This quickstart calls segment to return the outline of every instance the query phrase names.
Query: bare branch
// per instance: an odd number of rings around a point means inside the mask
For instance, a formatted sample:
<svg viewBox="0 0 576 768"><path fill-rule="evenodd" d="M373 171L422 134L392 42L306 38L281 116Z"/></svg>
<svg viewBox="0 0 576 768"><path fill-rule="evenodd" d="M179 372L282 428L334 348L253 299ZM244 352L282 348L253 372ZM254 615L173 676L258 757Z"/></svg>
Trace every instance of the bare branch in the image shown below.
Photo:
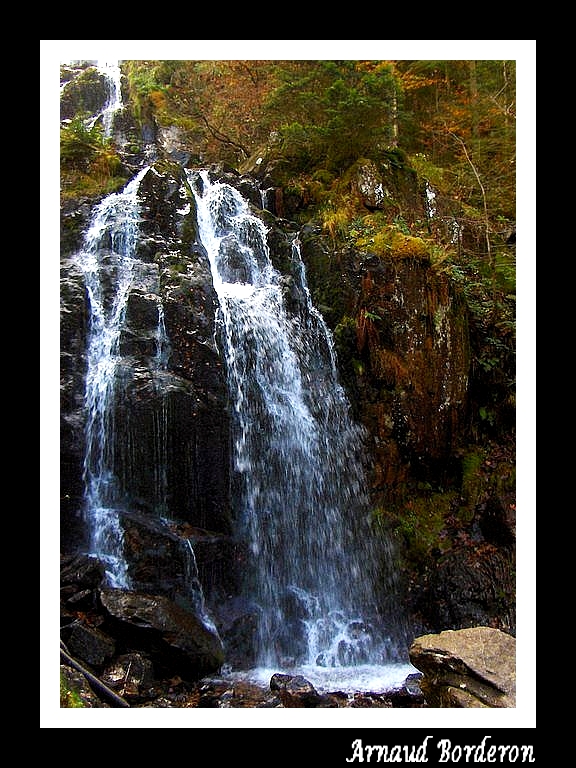
<svg viewBox="0 0 576 768"><path fill-rule="evenodd" d="M245 157L249 157L250 153L247 148L231 139L209 123L208 119L201 112L199 116L204 123L207 129L214 138L224 144L235 147L243 153Z"/></svg>

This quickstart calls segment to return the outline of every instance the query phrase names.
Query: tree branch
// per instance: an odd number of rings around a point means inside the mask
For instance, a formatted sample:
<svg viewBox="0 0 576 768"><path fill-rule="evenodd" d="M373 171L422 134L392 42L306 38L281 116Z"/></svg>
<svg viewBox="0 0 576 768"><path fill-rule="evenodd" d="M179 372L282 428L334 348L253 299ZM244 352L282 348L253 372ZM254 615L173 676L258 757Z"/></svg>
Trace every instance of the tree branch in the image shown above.
<svg viewBox="0 0 576 768"><path fill-rule="evenodd" d="M61 643L60 654L64 662L78 671L85 677L90 685L98 695L106 700L114 707L130 708L129 703L113 691L98 678L70 656Z"/></svg>
<svg viewBox="0 0 576 768"><path fill-rule="evenodd" d="M477 181L481 191L483 207L484 219L485 237L488 257L492 275L492 286L493 296L495 299L496 285L496 281L495 260L493 256L492 251L489 234L490 225L489 221L486 194L485 190L478 172L469 154L466 146L463 140L458 136L450 131L448 131L449 135L459 142L462 147L465 157L471 168Z"/></svg>
<svg viewBox="0 0 576 768"><path fill-rule="evenodd" d="M236 147L248 158L250 154L247 148L229 138L229 137L222 133L208 122L207 118L201 112L199 116L204 123L209 132L216 140L228 145Z"/></svg>

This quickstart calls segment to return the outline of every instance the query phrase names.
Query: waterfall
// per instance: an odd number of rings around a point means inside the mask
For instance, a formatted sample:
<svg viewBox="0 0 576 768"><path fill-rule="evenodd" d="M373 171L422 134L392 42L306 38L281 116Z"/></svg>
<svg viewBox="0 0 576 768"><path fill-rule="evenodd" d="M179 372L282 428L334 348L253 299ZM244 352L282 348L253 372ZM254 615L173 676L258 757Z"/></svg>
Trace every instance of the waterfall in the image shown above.
<svg viewBox="0 0 576 768"><path fill-rule="evenodd" d="M109 195L96 206L76 260L84 275L89 323L86 352L85 412L86 418L83 474L84 486L84 517L87 529L89 554L104 563L108 585L119 588L139 588L131 581L124 549L123 514L134 510L134 464L139 454L135 441L148 439L153 477L155 519L169 532L171 523L168 514L169 413L163 389L168 370L170 344L165 325L164 310L160 296L157 297L157 321L149 329L153 345L144 362L157 393L156 407L151 412L151 434L145 437L130 430L130 418L120 421L116 415L126 396L124 376L130 364L122 352L122 342L125 335L128 304L132 291L142 294L142 287L149 285L151 267L136 256L141 235L140 227L141 215L138 193L142 179L149 169L146 165L120 192ZM191 542L183 538L180 549L184 564L183 599L211 631L216 631L206 606Z"/></svg>
<svg viewBox="0 0 576 768"><path fill-rule="evenodd" d="M139 234L139 208L137 195L140 181L148 169L144 167L121 192L108 195L95 209L81 249L76 257L84 275L88 302L89 322L85 394L86 414L86 440L83 475L84 483L84 512L89 534L90 553L105 563L108 579L113 586L128 587L129 583L123 551L123 535L118 513L122 496L114 468L115 441L116 437L114 416L117 393L117 367L120 362L119 343L124 323L128 297L135 273L137 262L134 256Z"/></svg>
<svg viewBox="0 0 576 768"><path fill-rule="evenodd" d="M102 110L92 117L86 126L90 128L101 118L105 137L110 138L112 135L114 116L123 106L121 91L121 71L118 62L98 61L97 68L100 73L104 76L108 89L108 98Z"/></svg>
<svg viewBox="0 0 576 768"><path fill-rule="evenodd" d="M426 211L428 219L433 219L436 215L436 194L429 182L425 179L425 197Z"/></svg>
<svg viewBox="0 0 576 768"><path fill-rule="evenodd" d="M259 614L256 659L260 668L304 667L309 670L339 670L399 661L394 627L386 625L374 595L394 592L394 572L387 565L389 544L372 530L368 504L363 430L351 420L346 395L339 381L332 337L321 315L312 304L297 237L292 242L291 277L282 276L272 265L265 224L250 212L247 202L235 188L223 183L212 183L204 170L199 183L188 173L197 201L199 237L208 253L219 304L220 341L225 359L233 420L234 481L237 486L237 536L248 545L252 561L247 565L245 592Z"/></svg>

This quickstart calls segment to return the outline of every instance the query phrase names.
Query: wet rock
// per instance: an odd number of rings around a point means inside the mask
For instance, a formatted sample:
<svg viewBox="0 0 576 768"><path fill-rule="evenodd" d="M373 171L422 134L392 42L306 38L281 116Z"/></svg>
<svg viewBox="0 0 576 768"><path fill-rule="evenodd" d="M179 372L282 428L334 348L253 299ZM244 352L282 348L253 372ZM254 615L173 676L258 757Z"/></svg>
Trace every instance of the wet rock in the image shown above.
<svg viewBox="0 0 576 768"><path fill-rule="evenodd" d="M105 76L93 66L88 65L85 69L70 70L71 76L61 94L60 101L60 120L68 120L74 118L77 114L86 112L91 115L95 115L104 108L108 100L109 90Z"/></svg>
<svg viewBox="0 0 576 768"><path fill-rule="evenodd" d="M184 166L189 162L191 155L189 149L190 145L189 138L183 129L175 126L158 126L157 133L157 141L164 153L170 160L178 163Z"/></svg>
<svg viewBox="0 0 576 768"><path fill-rule="evenodd" d="M204 624L196 614L159 595L152 595L105 588L100 590L101 603L109 615L108 626L121 646L138 648L152 659L156 677L169 677L176 674L184 679L195 680L210 672L217 671L224 662L224 653L221 641L216 632Z"/></svg>
<svg viewBox="0 0 576 768"><path fill-rule="evenodd" d="M402 685L398 688L386 693L386 699L394 708L421 708L424 704L424 697L420 687L421 673L416 673L408 676Z"/></svg>
<svg viewBox="0 0 576 768"><path fill-rule="evenodd" d="M111 637L98 629L79 622L71 626L68 632L63 633L68 650L74 656L92 667L97 668L101 667L108 659L112 658L115 651L115 642Z"/></svg>
<svg viewBox="0 0 576 768"><path fill-rule="evenodd" d="M70 558L62 558L60 576L60 582L62 586L68 585L72 585L77 589L92 589L99 586L102 582L104 575L104 567L100 561L87 555L78 555Z"/></svg>
<svg viewBox="0 0 576 768"><path fill-rule="evenodd" d="M476 626L493 626L493 622L498 621L498 627L514 635L515 629L515 616L514 607L515 586L513 558L509 550L498 549L493 545L479 543L475 546L458 546L441 558L430 576L426 589L419 600L424 612L433 627L440 629Z"/></svg>
<svg viewBox="0 0 576 768"><path fill-rule="evenodd" d="M161 595L184 606L199 605L202 598L202 593L192 551L187 541L178 535L170 524L161 519L154 519L150 514L130 512L122 514L122 522L124 530L124 552L129 564L130 581L134 591Z"/></svg>
<svg viewBox="0 0 576 768"><path fill-rule="evenodd" d="M193 548L200 581L203 585L206 599L213 608L219 615L230 595L234 594L237 587L242 566L248 556L246 548L231 536L184 524L176 527L178 532L183 538L188 540Z"/></svg>
<svg viewBox="0 0 576 768"><path fill-rule="evenodd" d="M240 669L255 665L257 661L256 655L258 624L258 618L257 609L249 601L238 598L232 598L216 606L217 623L225 647L227 663L234 669Z"/></svg>
<svg viewBox="0 0 576 768"><path fill-rule="evenodd" d="M229 431L224 372L214 340L215 298L207 256L195 243L194 203L183 168L171 162L158 162L149 170L140 186L142 220L133 281L120 340L121 359L117 367L114 421L121 426L110 445L118 483L125 497L132 500L131 510L148 511L152 517L170 509L170 517L230 534ZM86 412L84 400L86 364L87 302L83 275L74 259L68 259L64 251L62 264L61 381L61 524L63 553L75 553L86 546L83 514L83 460ZM105 295L115 287L119 260L112 252L103 256L102 278ZM165 314L166 343L162 349L159 334L161 311Z"/></svg>
<svg viewBox="0 0 576 768"><path fill-rule="evenodd" d="M128 653L116 657L112 663L106 666L101 677L102 681L127 701L140 700L150 695L154 681L153 666L151 660L139 653Z"/></svg>
<svg viewBox="0 0 576 768"><path fill-rule="evenodd" d="M488 627L474 627L460 630L447 630L438 634L425 635L414 640L409 652L411 663L424 674L420 684L427 704L432 707L479 708L503 708L516 706L515 666L515 638L499 630Z"/></svg>
<svg viewBox="0 0 576 768"><path fill-rule="evenodd" d="M318 693L312 684L301 675L294 676L277 673L272 676L270 682L270 689L277 692L281 702L285 708L323 707L337 707L338 705L329 698Z"/></svg>

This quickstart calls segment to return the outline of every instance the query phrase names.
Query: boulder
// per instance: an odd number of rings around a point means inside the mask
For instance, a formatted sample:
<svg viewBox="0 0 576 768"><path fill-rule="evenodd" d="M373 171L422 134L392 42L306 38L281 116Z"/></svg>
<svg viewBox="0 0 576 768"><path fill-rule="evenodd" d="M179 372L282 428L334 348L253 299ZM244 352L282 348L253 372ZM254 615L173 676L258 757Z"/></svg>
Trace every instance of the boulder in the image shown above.
<svg viewBox="0 0 576 768"><path fill-rule="evenodd" d="M102 588L100 592L100 599L108 615L107 628L111 635L118 638L118 647L137 648L152 660L156 677L167 677L178 674L182 679L194 680L218 670L224 662L224 653L221 641L215 629L202 621L199 616L162 596L131 592L120 589Z"/></svg>
<svg viewBox="0 0 576 768"><path fill-rule="evenodd" d="M70 120L79 114L86 113L90 115L95 115L105 107L109 96L109 90L105 75L88 62L86 68L79 68L68 73L72 75L68 81L60 96L60 120Z"/></svg>
<svg viewBox="0 0 576 768"><path fill-rule="evenodd" d="M282 704L285 708L336 707L338 705L327 696L321 695L307 679L300 675L295 676L277 673L272 676L270 682L270 689L277 692Z"/></svg>
<svg viewBox="0 0 576 768"><path fill-rule="evenodd" d="M102 681L121 696L128 700L133 700L137 701L149 695L150 691L154 691L153 686L154 682L152 662L140 653L133 652L117 656L105 669L102 676Z"/></svg>
<svg viewBox="0 0 576 768"><path fill-rule="evenodd" d="M516 706L515 679L515 638L497 629L481 626L457 630L447 630L437 634L430 634L415 638L409 650L410 662L424 674L420 686L426 702L430 707L479 708L504 708Z"/></svg>
<svg viewBox="0 0 576 768"><path fill-rule="evenodd" d="M69 651L73 656L93 668L97 668L113 657L115 650L115 644L113 639L99 629L80 622L75 622L70 628L66 638L66 644Z"/></svg>

